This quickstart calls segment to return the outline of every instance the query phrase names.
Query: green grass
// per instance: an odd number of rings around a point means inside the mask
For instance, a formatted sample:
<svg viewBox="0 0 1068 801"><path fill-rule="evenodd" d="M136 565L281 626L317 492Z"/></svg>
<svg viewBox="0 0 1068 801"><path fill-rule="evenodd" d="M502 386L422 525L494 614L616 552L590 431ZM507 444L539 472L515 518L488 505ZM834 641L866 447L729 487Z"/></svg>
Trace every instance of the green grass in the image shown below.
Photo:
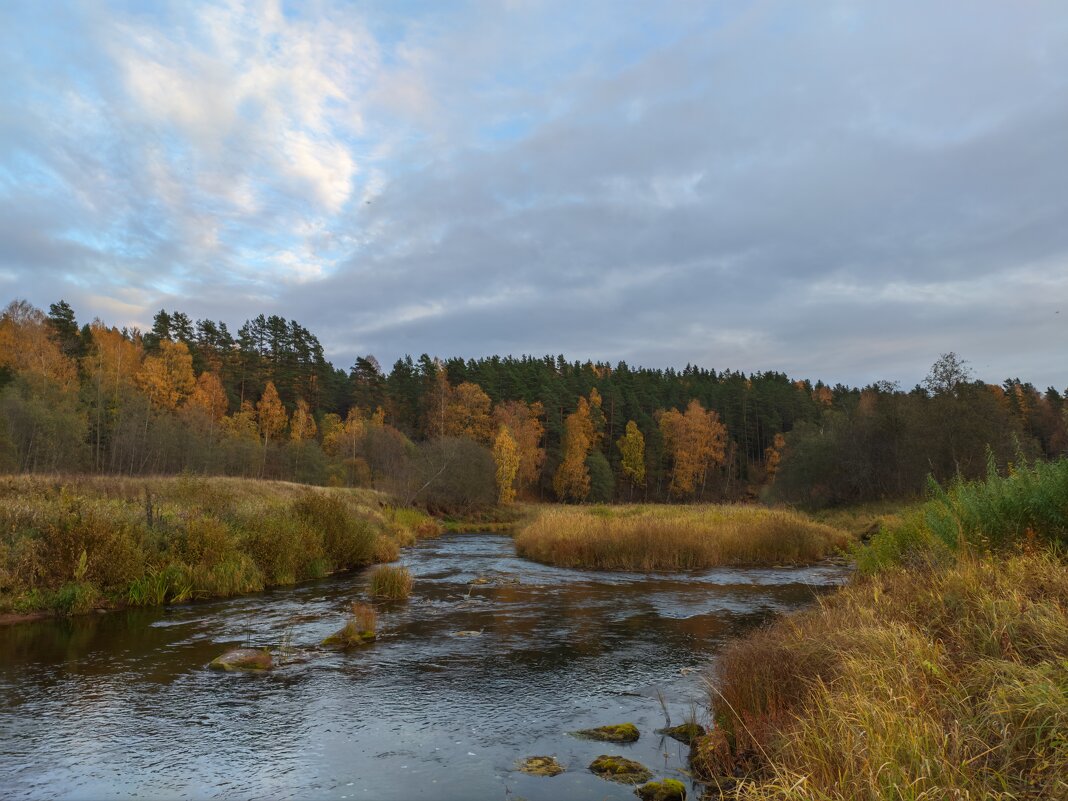
<svg viewBox="0 0 1068 801"><path fill-rule="evenodd" d="M545 509L514 538L518 555L532 560L561 566L616 570L672 570L705 568L722 565L747 565L814 562L845 546L850 538L845 531L810 520L799 513L751 506L713 505L669 506L628 505L624 506L552 507Z"/></svg>
<svg viewBox="0 0 1068 801"><path fill-rule="evenodd" d="M13 476L0 478L0 612L58 611L73 614L101 605L153 605L202 598L238 595L395 558L401 546L438 532L438 526L421 512L388 509L384 496L365 490L329 489L279 482L235 479L74 477Z"/></svg>
<svg viewBox="0 0 1068 801"><path fill-rule="evenodd" d="M413 584L413 578L407 568L383 565L376 568L371 576L369 590L372 597L390 600L401 600L409 597Z"/></svg>
<svg viewBox="0 0 1068 801"><path fill-rule="evenodd" d="M882 530L858 555L865 569L849 586L821 601L815 609L788 616L730 645L719 660L710 687L710 705L717 727L694 748L694 768L706 777L745 775L730 797L753 799L1068 799L1068 569L1063 550L1068 513L1068 461L1019 468L1012 475L933 490L929 501L906 515L899 525Z"/></svg>

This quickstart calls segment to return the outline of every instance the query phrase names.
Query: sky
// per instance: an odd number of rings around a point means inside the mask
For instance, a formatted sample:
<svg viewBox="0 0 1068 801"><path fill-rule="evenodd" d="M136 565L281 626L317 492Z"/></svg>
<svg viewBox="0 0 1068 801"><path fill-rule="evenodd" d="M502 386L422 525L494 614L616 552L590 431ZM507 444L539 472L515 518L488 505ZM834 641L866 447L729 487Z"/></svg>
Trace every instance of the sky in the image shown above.
<svg viewBox="0 0 1068 801"><path fill-rule="evenodd" d="M7 0L0 4L0 299L24 298L42 308L63 297L84 321L147 328L160 307L238 325L260 312L295 319L317 334L336 367L369 353L387 366L400 356L553 355L657 367L699 365L862 385L880 379L916 385L941 352L960 353L978 378L997 383L1012 376L1064 390L1068 383L1068 6L1061 0L734 2L584 0L483 2L51 2Z"/></svg>

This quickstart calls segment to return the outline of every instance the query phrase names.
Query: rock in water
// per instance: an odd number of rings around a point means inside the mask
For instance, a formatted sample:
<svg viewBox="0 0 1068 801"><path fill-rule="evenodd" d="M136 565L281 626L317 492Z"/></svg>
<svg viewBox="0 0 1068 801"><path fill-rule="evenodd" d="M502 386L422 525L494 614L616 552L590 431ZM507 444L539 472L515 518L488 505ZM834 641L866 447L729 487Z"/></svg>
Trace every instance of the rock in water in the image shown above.
<svg viewBox="0 0 1068 801"><path fill-rule="evenodd" d="M635 789L636 794L644 801L686 801L686 789L682 782L672 779L666 779L658 782L649 782Z"/></svg>
<svg viewBox="0 0 1068 801"><path fill-rule="evenodd" d="M583 738L616 743L631 743L639 740L640 734L636 726L630 722L621 724L608 725L595 728L577 731L575 735Z"/></svg>
<svg viewBox="0 0 1068 801"><path fill-rule="evenodd" d="M657 730L657 733L666 735L688 745L695 739L707 733L704 727L694 722L688 722L676 726Z"/></svg>
<svg viewBox="0 0 1068 801"><path fill-rule="evenodd" d="M620 756L601 755L590 764L589 769L601 778L622 783L639 784L652 778L652 772L640 763Z"/></svg>
<svg viewBox="0 0 1068 801"><path fill-rule="evenodd" d="M271 669L273 665L272 657L268 649L236 648L228 651L218 657L209 664L211 668L228 671L243 670L261 671Z"/></svg>
<svg viewBox="0 0 1068 801"><path fill-rule="evenodd" d="M551 756L533 756L522 761L519 766L520 771L531 775L544 776L555 776L561 773L565 772L565 768L559 764L555 758Z"/></svg>
<svg viewBox="0 0 1068 801"><path fill-rule="evenodd" d="M374 631L358 631L352 624L347 624L345 627L324 639L321 644L323 647L342 648L350 648L370 643L376 641L376 635Z"/></svg>

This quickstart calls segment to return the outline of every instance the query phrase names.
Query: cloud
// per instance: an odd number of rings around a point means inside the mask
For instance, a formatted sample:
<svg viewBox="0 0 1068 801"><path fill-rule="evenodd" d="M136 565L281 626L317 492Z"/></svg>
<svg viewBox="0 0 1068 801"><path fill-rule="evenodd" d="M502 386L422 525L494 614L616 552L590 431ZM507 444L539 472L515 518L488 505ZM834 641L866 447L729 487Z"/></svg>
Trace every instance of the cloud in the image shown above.
<svg viewBox="0 0 1068 801"><path fill-rule="evenodd" d="M25 295L45 306L61 290L97 315L111 297L125 316L140 303L142 325L160 305L237 322L264 311L296 318L316 331L341 366L370 351L386 364L406 352L469 356L524 351L682 367L687 362L862 383L887 377L911 386L943 350L960 351L988 381L1012 375L1063 387L1068 310L1056 315L1068 272L1068 166L1061 151L1068 122L1068 18L1053 1L1011 8L1001 3L787 3L655 4L622 14L613 2L462 6L324 3L294 10L275 2L174 5L129 14L115 7L86 7L62 25L26 7L14 9L0 38L6 75L17 76L0 94L0 204L12 214L0 230L0 269L20 276Z"/></svg>

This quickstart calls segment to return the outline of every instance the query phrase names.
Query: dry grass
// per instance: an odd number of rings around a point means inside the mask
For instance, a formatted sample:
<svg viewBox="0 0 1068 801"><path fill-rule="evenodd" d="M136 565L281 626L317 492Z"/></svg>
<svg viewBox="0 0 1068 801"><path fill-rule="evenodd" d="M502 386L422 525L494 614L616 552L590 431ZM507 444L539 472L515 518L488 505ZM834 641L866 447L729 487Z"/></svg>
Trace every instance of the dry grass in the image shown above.
<svg viewBox="0 0 1068 801"><path fill-rule="evenodd" d="M166 477L162 478L0 476L0 611L28 612L52 609L68 613L86 611L95 604L153 605L196 598L229 596L290 583L395 557L400 545L439 531L437 525L422 513L388 509L384 496L369 490L327 489L283 482L219 478Z"/></svg>
<svg viewBox="0 0 1068 801"><path fill-rule="evenodd" d="M542 511L515 539L517 553L522 557L560 566L616 570L680 570L705 568L722 565L753 565L809 563L821 559L849 542L849 535L841 530L815 522L797 513L750 506L712 505L680 506L633 506L609 507L554 507Z"/></svg>
<svg viewBox="0 0 1068 801"><path fill-rule="evenodd" d="M707 777L745 776L730 797L765 799L1068 799L1068 566L1061 548L1068 525L1068 461L933 491L931 500L873 539L859 555L867 573L813 609L787 617L727 647L718 663L709 698L717 728L693 749L694 768Z"/></svg>

